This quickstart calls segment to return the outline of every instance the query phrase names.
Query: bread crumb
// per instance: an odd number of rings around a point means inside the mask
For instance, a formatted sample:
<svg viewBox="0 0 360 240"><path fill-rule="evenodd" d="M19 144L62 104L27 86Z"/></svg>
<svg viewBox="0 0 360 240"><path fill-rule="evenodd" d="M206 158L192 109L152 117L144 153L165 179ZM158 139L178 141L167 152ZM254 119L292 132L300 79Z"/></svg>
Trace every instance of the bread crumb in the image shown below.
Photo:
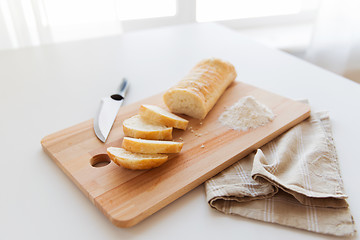
<svg viewBox="0 0 360 240"><path fill-rule="evenodd" d="M194 133L194 130L191 130L192 133Z"/></svg>
<svg viewBox="0 0 360 240"><path fill-rule="evenodd" d="M183 141L183 138L181 137L179 137L179 141Z"/></svg>
<svg viewBox="0 0 360 240"><path fill-rule="evenodd" d="M204 123L200 122L200 126L201 125Z"/></svg>
<svg viewBox="0 0 360 240"><path fill-rule="evenodd" d="M203 135L200 133L195 133L195 136L200 137Z"/></svg>
<svg viewBox="0 0 360 240"><path fill-rule="evenodd" d="M199 147L204 148L205 146L203 144Z"/></svg>

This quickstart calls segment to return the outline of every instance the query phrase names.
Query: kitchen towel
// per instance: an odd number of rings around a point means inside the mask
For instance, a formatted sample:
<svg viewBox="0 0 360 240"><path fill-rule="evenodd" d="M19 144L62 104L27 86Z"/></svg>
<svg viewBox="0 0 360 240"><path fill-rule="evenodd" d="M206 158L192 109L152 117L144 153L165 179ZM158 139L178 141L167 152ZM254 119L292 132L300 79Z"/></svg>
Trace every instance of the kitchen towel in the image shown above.
<svg viewBox="0 0 360 240"><path fill-rule="evenodd" d="M255 152L240 160L222 172L205 182L207 200L210 206L226 214L232 214L320 233L341 236L350 236L356 233L354 221L348 206L339 167L328 114L323 112L313 114L308 119L297 125L262 147Z"/></svg>

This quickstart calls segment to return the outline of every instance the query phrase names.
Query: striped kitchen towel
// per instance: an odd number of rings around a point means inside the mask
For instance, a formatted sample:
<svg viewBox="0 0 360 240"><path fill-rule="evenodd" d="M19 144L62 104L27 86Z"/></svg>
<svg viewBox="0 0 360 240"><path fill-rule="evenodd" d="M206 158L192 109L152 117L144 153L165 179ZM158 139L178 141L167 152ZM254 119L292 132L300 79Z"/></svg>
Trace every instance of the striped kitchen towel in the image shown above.
<svg viewBox="0 0 360 240"><path fill-rule="evenodd" d="M205 182L207 200L210 206L226 214L232 214L320 233L341 236L350 236L356 233L354 221L347 203L342 180L339 169L338 161L331 130L330 121L327 113L316 113L306 120L286 132L248 156L242 159L214 177Z"/></svg>

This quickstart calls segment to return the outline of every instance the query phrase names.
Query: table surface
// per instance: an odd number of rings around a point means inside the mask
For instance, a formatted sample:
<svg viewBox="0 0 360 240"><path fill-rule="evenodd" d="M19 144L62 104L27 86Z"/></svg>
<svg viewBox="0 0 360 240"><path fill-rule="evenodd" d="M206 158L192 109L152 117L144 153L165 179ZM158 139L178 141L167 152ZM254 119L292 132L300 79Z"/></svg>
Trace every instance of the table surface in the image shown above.
<svg viewBox="0 0 360 240"><path fill-rule="evenodd" d="M285 239L323 239L327 236L240 217L221 214L207 205L203 184L196 188L132 228L126 229L117 228L95 207L42 150L40 141L44 136L94 117L101 97L112 94L117 88L121 78L126 76L131 83L126 105L165 90L177 82L200 60L210 57L218 57L232 62L238 71L238 80L293 99L309 99L313 111L329 110L342 174L350 206L356 223L360 223L360 193L357 185L360 181L359 167L360 145L360 85L305 62L285 53L263 46L236 32L215 24L191 24L173 27L142 31L117 36L67 43L15 50L0 51L0 95L1 123L0 127L2 155L0 173L1 190L0 205L0 239L211 239L268 238Z"/></svg>

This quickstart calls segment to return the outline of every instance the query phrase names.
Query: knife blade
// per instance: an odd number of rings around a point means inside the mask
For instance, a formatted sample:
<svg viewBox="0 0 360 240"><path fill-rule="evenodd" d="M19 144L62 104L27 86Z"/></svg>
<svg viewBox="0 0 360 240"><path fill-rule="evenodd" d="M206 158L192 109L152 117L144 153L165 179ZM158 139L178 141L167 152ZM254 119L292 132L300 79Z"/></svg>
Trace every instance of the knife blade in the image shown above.
<svg viewBox="0 0 360 240"><path fill-rule="evenodd" d="M108 97L102 98L98 112L94 119L94 129L95 133L99 140L105 143L108 136L112 127L118 112L120 108L124 101L129 85L128 81L124 78L121 82L120 87L120 91L116 94L114 94Z"/></svg>

